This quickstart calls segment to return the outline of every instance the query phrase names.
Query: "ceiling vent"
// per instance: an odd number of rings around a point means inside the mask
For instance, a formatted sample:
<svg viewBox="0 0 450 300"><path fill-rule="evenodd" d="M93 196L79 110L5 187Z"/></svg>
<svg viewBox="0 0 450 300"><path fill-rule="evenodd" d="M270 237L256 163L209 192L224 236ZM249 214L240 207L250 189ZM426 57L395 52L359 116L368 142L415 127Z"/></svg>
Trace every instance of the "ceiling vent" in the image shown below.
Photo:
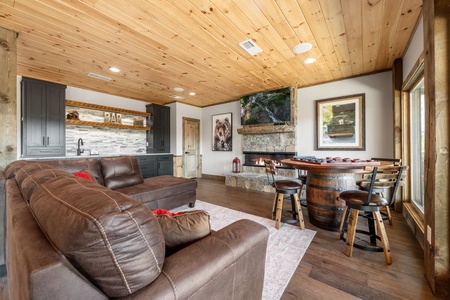
<svg viewBox="0 0 450 300"><path fill-rule="evenodd" d="M88 73L87 76L90 77L97 79L103 80L106 81L111 81L112 79L108 77L100 75L93 73Z"/></svg>
<svg viewBox="0 0 450 300"><path fill-rule="evenodd" d="M253 55L255 55L263 51L262 50L262 49L257 46L252 40L248 39L238 44L242 47L242 48L250 54Z"/></svg>

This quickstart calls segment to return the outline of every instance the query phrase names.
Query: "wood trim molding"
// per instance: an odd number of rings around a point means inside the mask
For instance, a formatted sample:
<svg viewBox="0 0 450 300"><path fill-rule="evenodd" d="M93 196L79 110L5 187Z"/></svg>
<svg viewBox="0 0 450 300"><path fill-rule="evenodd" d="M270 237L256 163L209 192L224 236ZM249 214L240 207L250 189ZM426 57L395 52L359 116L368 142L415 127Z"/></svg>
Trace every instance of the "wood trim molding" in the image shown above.
<svg viewBox="0 0 450 300"><path fill-rule="evenodd" d="M71 100L66 100L66 106L70 106L81 107L95 110L99 110L112 112L116 112L126 114L148 117L152 115L150 113L132 110L124 109L113 107L106 106L88 103Z"/></svg>
<svg viewBox="0 0 450 300"><path fill-rule="evenodd" d="M86 121L71 119L66 119L66 124L71 125L91 126L108 127L124 129L141 130L150 130L151 128L146 126L142 126L128 125L116 123L95 122L91 121Z"/></svg>
<svg viewBox="0 0 450 300"><path fill-rule="evenodd" d="M295 132L295 126L289 125L257 125L253 126L249 125L250 126L245 126L241 128L238 128L237 131L239 134L246 135L259 134L278 133Z"/></svg>

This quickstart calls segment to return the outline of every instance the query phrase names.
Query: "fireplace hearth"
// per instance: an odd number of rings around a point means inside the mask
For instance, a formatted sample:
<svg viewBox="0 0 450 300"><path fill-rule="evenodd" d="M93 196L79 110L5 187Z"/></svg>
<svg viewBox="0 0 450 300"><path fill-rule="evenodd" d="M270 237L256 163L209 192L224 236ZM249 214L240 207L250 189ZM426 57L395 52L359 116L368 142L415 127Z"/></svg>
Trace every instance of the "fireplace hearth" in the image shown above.
<svg viewBox="0 0 450 300"><path fill-rule="evenodd" d="M244 162L243 166L252 167L264 167L264 159L271 159L275 164L279 168L288 169L292 169L292 167L287 166L281 163L281 160L291 158L296 155L296 152L258 152L244 151Z"/></svg>

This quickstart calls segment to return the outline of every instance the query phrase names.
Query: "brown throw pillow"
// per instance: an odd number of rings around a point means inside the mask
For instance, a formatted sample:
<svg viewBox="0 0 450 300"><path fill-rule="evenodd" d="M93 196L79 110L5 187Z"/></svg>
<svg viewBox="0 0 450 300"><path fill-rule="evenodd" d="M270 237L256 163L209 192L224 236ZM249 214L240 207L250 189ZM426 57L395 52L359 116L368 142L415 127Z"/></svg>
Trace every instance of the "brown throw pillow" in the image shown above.
<svg viewBox="0 0 450 300"><path fill-rule="evenodd" d="M86 168L84 169L80 172L86 173L92 180L94 182L98 183L98 180L97 182L95 175L88 169Z"/></svg>
<svg viewBox="0 0 450 300"><path fill-rule="evenodd" d="M121 297L126 296L148 285L158 277L161 271L165 255L164 238L155 215L143 204L121 193L113 191L94 182L73 176L69 178L60 177L48 181L40 186L32 195L30 201L30 207L38 223L50 241L65 255L72 265L88 278L109 297Z"/></svg>
<svg viewBox="0 0 450 300"><path fill-rule="evenodd" d="M170 216L165 214L157 215L164 237L166 247L169 252L182 248L200 239L205 237L211 233L210 220L210 216L206 211L198 210L187 211L175 216Z"/></svg>

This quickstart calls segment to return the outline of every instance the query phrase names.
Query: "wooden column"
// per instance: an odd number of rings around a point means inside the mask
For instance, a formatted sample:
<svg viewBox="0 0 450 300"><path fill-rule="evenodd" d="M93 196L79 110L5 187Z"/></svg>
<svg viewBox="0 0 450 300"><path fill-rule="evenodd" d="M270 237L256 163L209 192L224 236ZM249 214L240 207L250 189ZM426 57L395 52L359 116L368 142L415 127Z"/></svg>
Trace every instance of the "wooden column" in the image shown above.
<svg viewBox="0 0 450 300"><path fill-rule="evenodd" d="M16 50L16 39L17 33L7 29L0 27L0 68L1 72L0 81L0 163L0 169L4 168L9 163L17 159L17 113L16 90L17 75Z"/></svg>
<svg viewBox="0 0 450 300"><path fill-rule="evenodd" d="M449 126L450 66L449 62L450 58L450 2L446 0L424 0L423 16L424 20L425 67L426 109L425 115L426 121L425 152L426 153L425 164L425 236L424 251L425 273L432 289L436 295L445 299L450 299L450 269L449 250L450 246L449 221L450 194L449 183L449 153L450 149L449 138Z"/></svg>
<svg viewBox="0 0 450 300"><path fill-rule="evenodd" d="M402 94L403 72L402 60L397 58L394 62L392 70L393 101L393 113L394 111L393 122L394 131L393 140L394 150L393 157L401 159L403 157L402 148L402 125L403 123L401 106L402 100L401 98ZM394 210L400 213L402 209L401 196L399 192L394 203Z"/></svg>

